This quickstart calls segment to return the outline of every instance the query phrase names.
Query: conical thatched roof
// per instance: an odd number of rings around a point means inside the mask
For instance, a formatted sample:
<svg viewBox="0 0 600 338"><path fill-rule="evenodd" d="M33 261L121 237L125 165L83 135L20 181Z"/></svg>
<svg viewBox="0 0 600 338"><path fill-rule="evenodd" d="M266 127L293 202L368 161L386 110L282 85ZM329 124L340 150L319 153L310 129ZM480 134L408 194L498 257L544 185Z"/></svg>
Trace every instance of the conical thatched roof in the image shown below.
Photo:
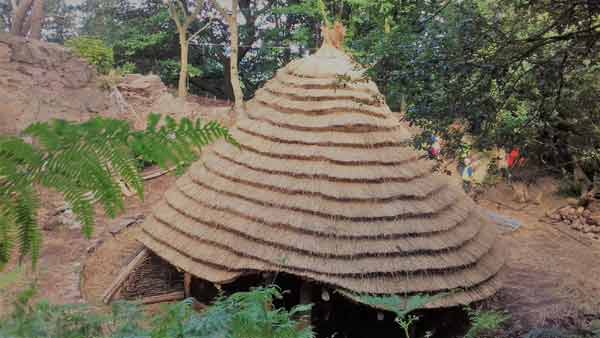
<svg viewBox="0 0 600 338"><path fill-rule="evenodd" d="M495 229L482 215L477 206L458 188L450 184L448 178L432 173L432 163L409 146L409 134L392 115L374 83L365 79L350 58L338 49L325 45L316 54L290 63L265 85L247 105L247 116L240 119L231 132L241 145L241 150L225 142L214 145L166 194L164 200L144 224L141 240L147 247L173 264L201 278L217 283L231 282L241 275L255 271L281 271L324 283L351 293L367 293L376 295L452 292L429 306L434 307L469 303L492 295L497 289L497 274L503 263Z"/></svg>

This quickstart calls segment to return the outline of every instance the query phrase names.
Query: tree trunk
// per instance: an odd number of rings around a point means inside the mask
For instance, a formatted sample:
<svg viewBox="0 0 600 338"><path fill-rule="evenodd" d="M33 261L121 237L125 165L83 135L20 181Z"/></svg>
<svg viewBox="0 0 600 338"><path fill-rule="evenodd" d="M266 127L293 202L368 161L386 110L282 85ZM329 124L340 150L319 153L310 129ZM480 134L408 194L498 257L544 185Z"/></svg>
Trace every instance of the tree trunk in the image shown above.
<svg viewBox="0 0 600 338"><path fill-rule="evenodd" d="M180 71L178 87L178 97L186 97L188 92L187 88L188 64L189 42L187 38L187 27L179 31L180 44Z"/></svg>
<svg viewBox="0 0 600 338"><path fill-rule="evenodd" d="M28 12L31 7L33 0L24 0L15 8L13 8L13 16L11 28L10 32L15 35L23 36L27 34L27 31L23 32L24 21L26 21Z"/></svg>
<svg viewBox="0 0 600 338"><path fill-rule="evenodd" d="M31 17L31 23L30 38L37 40L41 40L42 36L42 30L44 18L44 0L35 0L32 10Z"/></svg>
<svg viewBox="0 0 600 338"><path fill-rule="evenodd" d="M230 73L230 79L235 101L234 108L238 113L243 110L244 99L239 76L238 61L239 41L238 24L237 20L238 16L238 0L232 0L232 14L228 18L229 30L231 37Z"/></svg>
<svg viewBox="0 0 600 338"><path fill-rule="evenodd" d="M235 101L235 97L233 89L233 83L231 79L231 60L230 58L226 58L222 61L224 68L224 79L225 83L223 87L225 96L228 100Z"/></svg>

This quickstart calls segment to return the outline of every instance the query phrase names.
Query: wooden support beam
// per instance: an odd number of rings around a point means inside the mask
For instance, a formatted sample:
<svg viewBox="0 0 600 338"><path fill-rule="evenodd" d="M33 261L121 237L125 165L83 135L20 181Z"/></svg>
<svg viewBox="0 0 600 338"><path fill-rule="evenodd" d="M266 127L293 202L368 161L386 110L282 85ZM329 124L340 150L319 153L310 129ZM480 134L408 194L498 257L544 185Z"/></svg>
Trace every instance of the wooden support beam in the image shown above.
<svg viewBox="0 0 600 338"><path fill-rule="evenodd" d="M102 299L105 304L108 304L134 269L149 255L149 251L144 246L137 254L120 272L116 278L113 282L104 293Z"/></svg>
<svg viewBox="0 0 600 338"><path fill-rule="evenodd" d="M150 304L166 302L183 300L185 298L185 294L184 291L174 291L176 292L172 292L165 294L153 296L144 297L139 300L141 304Z"/></svg>
<svg viewBox="0 0 600 338"><path fill-rule="evenodd" d="M189 272L185 272L184 275L184 292L185 298L189 298L191 295L191 286L192 276Z"/></svg>
<svg viewBox="0 0 600 338"><path fill-rule="evenodd" d="M310 282L303 280L300 287L299 294L299 304L304 305L313 303L312 302L313 290L313 286ZM302 328L310 326L311 324L312 311L310 311L305 315L307 316L303 318L298 322Z"/></svg>

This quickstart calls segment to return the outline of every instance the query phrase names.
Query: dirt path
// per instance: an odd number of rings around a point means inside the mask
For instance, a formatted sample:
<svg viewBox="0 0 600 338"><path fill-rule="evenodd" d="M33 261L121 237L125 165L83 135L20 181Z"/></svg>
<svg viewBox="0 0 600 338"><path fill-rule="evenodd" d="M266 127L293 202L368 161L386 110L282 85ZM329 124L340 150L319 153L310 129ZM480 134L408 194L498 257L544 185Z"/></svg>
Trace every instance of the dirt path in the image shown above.
<svg viewBox="0 0 600 338"><path fill-rule="evenodd" d="M567 226L555 226L543 220L546 212L564 204L564 200L553 194L553 185L542 183L534 189L534 194L544 190L544 195L541 205L529 204L525 205L514 203L511 199L512 193L508 185L501 185L487 192L480 201L480 205L493 212L518 220L523 225L518 230L504 235L508 248L507 266L505 270L503 288L495 300L496 306L507 310L512 314L514 330L559 326L585 327L587 321L600 316L600 241L591 240L585 236L572 230Z"/></svg>

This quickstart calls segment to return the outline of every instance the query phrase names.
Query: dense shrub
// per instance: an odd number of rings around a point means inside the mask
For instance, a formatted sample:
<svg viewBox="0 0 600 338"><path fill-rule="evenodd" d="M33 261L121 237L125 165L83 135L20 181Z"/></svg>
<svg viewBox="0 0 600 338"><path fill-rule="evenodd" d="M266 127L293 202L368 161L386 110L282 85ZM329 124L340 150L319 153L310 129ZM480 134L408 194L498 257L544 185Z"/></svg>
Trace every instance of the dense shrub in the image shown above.
<svg viewBox="0 0 600 338"><path fill-rule="evenodd" d="M65 46L70 48L78 55L96 67L99 73L106 74L113 68L114 61L113 50L100 39L91 37L76 37L65 42Z"/></svg>

